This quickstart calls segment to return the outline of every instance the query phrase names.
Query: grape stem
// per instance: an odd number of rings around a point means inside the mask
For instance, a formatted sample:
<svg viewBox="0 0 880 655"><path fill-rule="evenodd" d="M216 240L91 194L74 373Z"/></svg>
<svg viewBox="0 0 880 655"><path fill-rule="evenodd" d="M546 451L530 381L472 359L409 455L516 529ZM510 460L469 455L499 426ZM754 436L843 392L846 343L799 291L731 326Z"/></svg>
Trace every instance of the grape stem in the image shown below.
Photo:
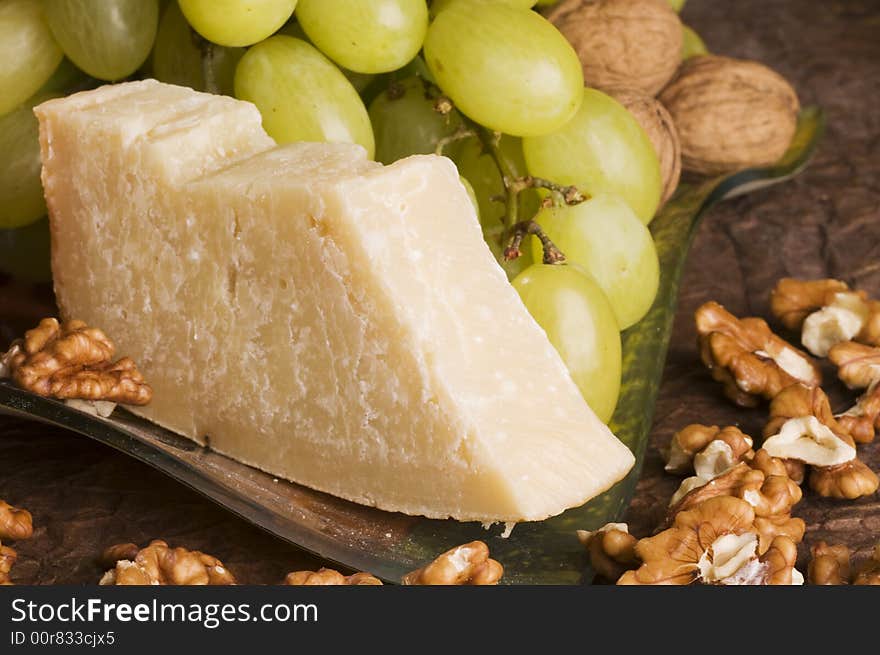
<svg viewBox="0 0 880 655"><path fill-rule="evenodd" d="M524 221L519 221L519 193L530 188L542 188L550 191L550 196L542 202L542 208L556 206L575 205L587 200L588 196L579 191L575 186L558 184L546 179L529 175L518 176L513 164L500 147L500 133L491 131L477 124L474 128L483 146L495 163L501 175L506 194L505 203L505 214L501 218L507 243L503 252L505 261L513 261L522 255L521 245L524 237L531 234L535 236L541 241L543 252L543 264L563 264L566 260L565 256L542 229L534 217Z"/></svg>
<svg viewBox="0 0 880 655"><path fill-rule="evenodd" d="M511 236L503 254L506 261L511 261L521 256L521 244L524 237L531 234L537 237L542 244L543 252L543 263L553 265L565 263L565 256L546 234L534 219L530 219L514 225Z"/></svg>
<svg viewBox="0 0 880 655"><path fill-rule="evenodd" d="M561 185L546 179L529 175L519 176L514 164L500 147L501 133L482 126L462 114L462 124L454 133L439 140L435 152L441 155L445 147L452 143L472 137L478 138L484 150L488 153L498 169L505 189L504 203L505 211L500 220L504 228L500 242L506 242L503 252L504 261L511 261L522 255L522 241L528 235L533 235L540 240L543 250L543 263L548 264L561 264L565 262L565 256L538 224L534 216L526 220L519 220L519 194L530 188L547 190L551 193L542 203L542 208L575 205L589 199L589 195L582 192L572 185ZM423 79L426 96L434 100L434 111L446 116L455 108L452 102L435 84Z"/></svg>

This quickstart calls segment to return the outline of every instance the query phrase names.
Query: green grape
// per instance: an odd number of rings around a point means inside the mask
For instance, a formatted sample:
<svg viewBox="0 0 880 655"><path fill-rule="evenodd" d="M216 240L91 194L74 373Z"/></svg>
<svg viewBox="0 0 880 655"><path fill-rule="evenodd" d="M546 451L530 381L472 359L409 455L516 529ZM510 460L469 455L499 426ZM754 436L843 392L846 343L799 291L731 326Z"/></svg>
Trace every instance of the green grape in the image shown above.
<svg viewBox="0 0 880 655"><path fill-rule="evenodd" d="M505 4L522 9L528 9L538 4L537 0L432 0L430 7L430 15L432 18L447 8L450 4L463 1L467 2L482 1L491 1Z"/></svg>
<svg viewBox="0 0 880 655"><path fill-rule="evenodd" d="M8 230L0 229L0 272L9 274L24 281L33 282L51 282L50 257L50 242L49 221L45 217L40 220L23 227Z"/></svg>
<svg viewBox="0 0 880 655"><path fill-rule="evenodd" d="M620 329L624 329L636 323L647 313L653 303L659 284L659 261L653 240L649 231L623 200L611 194L600 194L585 202L572 206L544 209L535 217L539 224L559 249L566 255L567 261L577 264L592 275L605 294L612 307ZM532 236L533 257L540 258L542 250L540 241Z"/></svg>
<svg viewBox="0 0 880 655"><path fill-rule="evenodd" d="M647 225L652 219L661 199L662 181L657 155L647 135L632 115L616 100L597 90L588 88L583 90L583 103L573 119L556 132L542 136L523 138L523 151L530 174L562 184L572 184L592 195L607 192L619 195Z"/></svg>
<svg viewBox="0 0 880 655"><path fill-rule="evenodd" d="M668 0L670 5L676 12L680 12L685 4L686 0Z"/></svg>
<svg viewBox="0 0 880 655"><path fill-rule="evenodd" d="M46 209L40 177L41 167L38 122L31 107L60 94L46 94L40 93L4 116L0 117L0 152L4 153L0 162L0 228L6 229L24 226L37 220L46 213Z"/></svg>
<svg viewBox="0 0 880 655"><path fill-rule="evenodd" d="M462 176L459 176L461 182L464 187L473 206L478 219L480 213L479 206L474 190L472 186L468 180Z"/></svg>
<svg viewBox="0 0 880 655"><path fill-rule="evenodd" d="M550 341L559 353L585 400L601 420L607 423L613 413L620 392L622 360L620 335L613 311L599 286L589 275L574 265L555 265L535 264L524 270L512 282L532 316L545 331Z"/></svg>
<svg viewBox="0 0 880 655"><path fill-rule="evenodd" d="M473 137L451 146L448 151L448 155L456 164L461 175L467 178L473 186L482 218L484 230L500 227L505 211L506 199L503 181L497 165L491 155L485 151L479 138ZM502 135L499 141L499 148L517 176L527 175L520 138ZM520 193L519 213L523 218L533 215L537 210L540 200L534 191L527 189Z"/></svg>
<svg viewBox="0 0 880 655"><path fill-rule="evenodd" d="M683 31L683 37L682 58L685 60L691 57L701 55L708 54L708 50L702 39L693 29L686 25L682 25Z"/></svg>
<svg viewBox="0 0 880 655"><path fill-rule="evenodd" d="M425 0L300 0L296 10L297 19L311 41L332 60L344 68L361 73L379 73L393 71L407 64L421 49L428 24L428 12Z"/></svg>
<svg viewBox="0 0 880 655"><path fill-rule="evenodd" d="M67 57L88 74L102 80L118 80L133 74L148 57L157 32L159 7L157 0L104 0L98 3L91 0L44 0L45 14L52 32Z"/></svg>
<svg viewBox="0 0 880 655"><path fill-rule="evenodd" d="M472 186L477 201L483 235L493 254L511 279L532 263L531 251L525 249L522 256L511 261L504 261L502 256L506 231L503 223L506 207L506 197L504 185L497 166L491 155L485 152L479 139L472 137L451 146L448 154L456 164L461 175L468 179ZM499 142L499 148L517 176L527 175L519 138L503 134ZM518 213L520 218L532 217L539 207L540 199L534 190L526 189L519 193Z"/></svg>
<svg viewBox="0 0 880 655"><path fill-rule="evenodd" d="M245 52L244 48L229 48L217 45L205 40L193 31L176 2L167 6L160 21L152 55L152 71L156 79L165 82L190 87L197 90L227 95L231 95L233 91L233 80L236 65Z"/></svg>
<svg viewBox="0 0 880 655"><path fill-rule="evenodd" d="M272 35L288 21L297 4L297 0L179 0L180 8L189 23L201 36L214 43L228 47L240 47L254 44Z"/></svg>
<svg viewBox="0 0 880 655"><path fill-rule="evenodd" d="M374 154L374 137L368 114L357 92L337 67L307 42L285 35L276 35L250 48L240 61L235 73L234 86L236 98L253 102L261 111L264 129L279 143L298 141L317 141L357 143L365 147L371 159Z"/></svg>
<svg viewBox="0 0 880 655"><path fill-rule="evenodd" d="M5 114L22 103L39 90L57 68L63 57L62 52L53 37L44 16L39 0L6 0L0 3L0 115Z"/></svg>
<svg viewBox="0 0 880 655"><path fill-rule="evenodd" d="M426 62L438 84L464 114L490 129L518 136L535 136L558 130L575 115L582 100L583 78L581 64L571 46L554 26L536 12L493 2L453 2L440 13L430 25L424 45Z"/></svg>
<svg viewBox="0 0 880 655"><path fill-rule="evenodd" d="M393 73L393 77L400 79L413 76L419 77L433 84L437 83L427 66L423 58L418 54L404 67Z"/></svg>
<svg viewBox="0 0 880 655"><path fill-rule="evenodd" d="M375 98L368 109L376 141L376 160L387 164L409 155L434 153L441 139L450 136L461 126L461 118L455 110L444 116L434 110L434 101L426 95L424 83L420 79L413 77L392 84Z"/></svg>
<svg viewBox="0 0 880 655"><path fill-rule="evenodd" d="M363 92L373 81L377 79L375 75L369 74L359 73L340 67L342 72L359 93ZM295 21L290 21L276 33L291 36L313 44L299 23Z"/></svg>

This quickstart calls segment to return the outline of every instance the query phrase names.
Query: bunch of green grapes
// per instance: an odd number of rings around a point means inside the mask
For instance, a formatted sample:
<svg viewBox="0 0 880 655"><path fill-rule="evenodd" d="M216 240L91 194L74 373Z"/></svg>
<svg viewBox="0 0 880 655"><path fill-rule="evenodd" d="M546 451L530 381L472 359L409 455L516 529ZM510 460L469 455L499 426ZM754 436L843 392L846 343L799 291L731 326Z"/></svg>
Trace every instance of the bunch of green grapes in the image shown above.
<svg viewBox="0 0 880 655"><path fill-rule="evenodd" d="M589 404L607 422L617 401L621 375L620 331L638 322L653 304L660 268L648 225L661 202L660 167L650 142L633 117L609 95L584 87L581 63L564 36L538 12L544 0L61 0L0 0L0 146L5 156L0 168L0 228L23 228L44 216L37 127L31 108L46 99L109 82L146 77L251 101L262 112L264 128L279 144L303 140L359 143L370 157L387 164L413 154L438 153L455 161L490 249L507 272L527 308L547 332Z"/></svg>

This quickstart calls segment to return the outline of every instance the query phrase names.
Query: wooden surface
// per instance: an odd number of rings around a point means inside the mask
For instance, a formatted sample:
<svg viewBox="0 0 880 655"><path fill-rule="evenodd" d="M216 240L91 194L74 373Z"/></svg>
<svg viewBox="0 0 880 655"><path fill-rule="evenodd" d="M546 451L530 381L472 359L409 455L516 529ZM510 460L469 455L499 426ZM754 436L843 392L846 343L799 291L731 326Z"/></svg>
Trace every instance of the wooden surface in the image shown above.
<svg viewBox="0 0 880 655"><path fill-rule="evenodd" d="M698 361L692 317L695 307L713 298L736 313L768 316L768 292L780 276L839 277L880 297L880 92L880 3L875 1L793 0L690 0L682 15L716 53L762 60L793 81L804 104L821 104L828 114L828 130L816 158L806 173L788 184L731 201L713 210L699 230L686 272L650 447L636 495L626 518L635 534L650 534L679 480L663 473L657 447L667 442L674 431L689 423L737 424L750 434L759 434L766 417L765 410L738 410L727 403ZM102 572L94 559L106 545L122 541L145 542L156 537L217 555L244 583L278 583L289 570L320 567L320 560L261 532L144 465L82 437L34 424L0 418L0 497L28 509L34 514L35 538L15 545L20 557L12 576L15 583L95 583ZM847 542L863 556L880 535L880 501L877 496L854 502L820 500L809 491L795 513L807 520L808 528L799 563L803 569L808 545L819 539ZM38 314L52 311L48 287L22 286L0 275L0 347L31 324ZM875 471L880 470L880 441L860 448L861 456ZM839 407L849 401L834 385L829 390ZM37 295L43 304L23 299Z"/></svg>

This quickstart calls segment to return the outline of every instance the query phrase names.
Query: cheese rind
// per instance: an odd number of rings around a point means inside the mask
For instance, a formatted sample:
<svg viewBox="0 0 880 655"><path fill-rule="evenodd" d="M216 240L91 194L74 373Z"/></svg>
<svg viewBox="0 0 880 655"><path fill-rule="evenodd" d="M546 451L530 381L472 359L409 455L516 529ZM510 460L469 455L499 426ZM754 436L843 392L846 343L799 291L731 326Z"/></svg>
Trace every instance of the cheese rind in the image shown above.
<svg viewBox="0 0 880 655"><path fill-rule="evenodd" d="M483 241L474 211L449 159L418 155L385 167L367 160L362 148L345 144L294 144L277 148L263 131L253 105L148 81L107 87L39 105L45 188L50 213L56 293L62 313L102 327L117 341L120 353L134 358L155 390L151 405L133 410L175 431L267 472L361 503L429 517L487 521L538 520L583 503L621 479L632 466L633 456L589 410L545 334L529 315Z"/></svg>

